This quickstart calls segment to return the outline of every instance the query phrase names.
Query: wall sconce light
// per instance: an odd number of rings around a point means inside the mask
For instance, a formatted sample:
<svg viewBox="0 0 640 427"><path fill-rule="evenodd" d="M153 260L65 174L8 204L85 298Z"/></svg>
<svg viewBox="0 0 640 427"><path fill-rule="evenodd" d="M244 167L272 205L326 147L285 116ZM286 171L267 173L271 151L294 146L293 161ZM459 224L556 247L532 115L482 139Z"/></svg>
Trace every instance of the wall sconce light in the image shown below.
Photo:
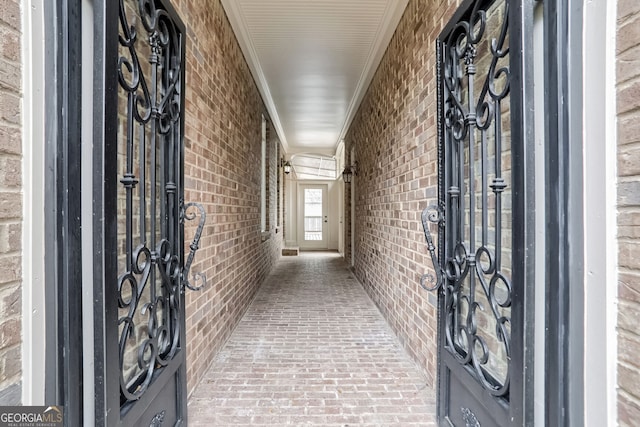
<svg viewBox="0 0 640 427"><path fill-rule="evenodd" d="M285 174L289 174L291 171L292 167L290 162L289 161L285 161L282 166Z"/></svg>
<svg viewBox="0 0 640 427"><path fill-rule="evenodd" d="M357 175L357 163L356 161L353 165L347 166L345 168L342 173L343 180L346 184L351 183L353 175Z"/></svg>

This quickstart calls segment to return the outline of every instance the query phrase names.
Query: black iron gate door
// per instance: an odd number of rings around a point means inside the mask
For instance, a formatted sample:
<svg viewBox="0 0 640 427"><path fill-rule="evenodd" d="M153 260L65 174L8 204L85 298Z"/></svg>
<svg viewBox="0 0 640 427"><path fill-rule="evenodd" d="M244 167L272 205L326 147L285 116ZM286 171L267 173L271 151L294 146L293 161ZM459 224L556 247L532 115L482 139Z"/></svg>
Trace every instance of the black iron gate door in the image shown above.
<svg viewBox="0 0 640 427"><path fill-rule="evenodd" d="M526 80L533 8L530 2L503 0L474 0L464 2L438 40L439 106L439 205L427 208L422 217L436 272L435 285L426 284L431 275L425 275L422 285L439 291L439 420L442 425L467 426L504 426L528 424L531 419L533 395L530 385L531 381L532 328L529 321L533 268L526 255L532 251L530 173L533 161L529 146L532 140L527 107L530 83ZM429 222L439 223L439 258L429 234Z"/></svg>
<svg viewBox="0 0 640 427"><path fill-rule="evenodd" d="M105 269L117 272L115 281L105 283L104 351L107 355L104 370L108 404L104 424L132 426L172 426L186 424L185 287L192 288L187 279L204 221L204 212L200 206L184 203L184 108L185 26L167 0L119 0L118 27L118 59L116 68L104 72L117 74L117 127L115 136L117 151L115 164L105 161L105 168L114 171L105 175L117 182L104 184L113 191L105 191L105 206L115 206L113 217L106 216L107 227L105 250L113 255L105 264ZM200 223L186 264L184 250L184 221L198 218Z"/></svg>

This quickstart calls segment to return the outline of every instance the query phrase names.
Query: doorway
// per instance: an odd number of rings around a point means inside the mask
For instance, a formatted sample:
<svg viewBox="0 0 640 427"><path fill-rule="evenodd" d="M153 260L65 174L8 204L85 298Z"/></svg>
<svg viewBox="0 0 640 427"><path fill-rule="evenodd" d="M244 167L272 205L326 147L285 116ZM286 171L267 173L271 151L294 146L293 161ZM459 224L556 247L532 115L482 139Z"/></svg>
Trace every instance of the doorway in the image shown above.
<svg viewBox="0 0 640 427"><path fill-rule="evenodd" d="M300 184L298 188L299 213L298 218L298 225L299 247L303 250L317 250L328 249L328 206L327 202L328 184Z"/></svg>

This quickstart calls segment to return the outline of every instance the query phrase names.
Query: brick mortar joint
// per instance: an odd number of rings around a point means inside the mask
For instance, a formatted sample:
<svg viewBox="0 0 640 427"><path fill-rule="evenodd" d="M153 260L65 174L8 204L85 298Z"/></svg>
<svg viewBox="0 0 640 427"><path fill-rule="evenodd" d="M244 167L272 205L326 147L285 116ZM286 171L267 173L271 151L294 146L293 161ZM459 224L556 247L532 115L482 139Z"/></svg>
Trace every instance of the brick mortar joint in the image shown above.
<svg viewBox="0 0 640 427"><path fill-rule="evenodd" d="M626 275L636 275L640 277L640 269L633 269L622 266L619 266L618 271L620 273L622 273ZM620 279L620 274L618 274L618 284L625 284L627 283L621 280Z"/></svg>
<svg viewBox="0 0 640 427"><path fill-rule="evenodd" d="M0 80L0 94L10 95L15 97L19 100L23 100L23 94L22 87L23 83L22 74L22 67L18 67L20 72L16 81L8 81ZM4 63L9 63L12 61L2 59ZM12 85L17 82L17 87ZM22 107L22 104L19 105Z"/></svg>
<svg viewBox="0 0 640 427"><path fill-rule="evenodd" d="M617 178L617 184L630 184L637 183L639 179L637 179L640 175L640 174L636 174L634 175L619 175L615 178Z"/></svg>
<svg viewBox="0 0 640 427"><path fill-rule="evenodd" d="M21 54L19 59L17 60L12 59L5 56L1 56L0 58L0 62L3 62L21 69L23 68L22 54ZM22 37L20 37L20 41L22 41ZM20 44L22 48L22 43L20 43ZM20 53L22 52L20 49Z"/></svg>
<svg viewBox="0 0 640 427"><path fill-rule="evenodd" d="M23 284L22 280L15 280L8 282L0 283L0 291L1 291L6 288L14 287L21 288ZM1 323L1 319L0 321Z"/></svg>
<svg viewBox="0 0 640 427"><path fill-rule="evenodd" d="M618 216L620 216L620 214L640 214L640 206L621 206L617 208Z"/></svg>
<svg viewBox="0 0 640 427"><path fill-rule="evenodd" d="M21 249L13 251L0 254L0 260L5 259L13 258L16 257L16 256L21 258L22 256L22 249ZM18 281L14 281L12 282L16 282Z"/></svg>
<svg viewBox="0 0 640 427"><path fill-rule="evenodd" d="M623 306L630 310L635 308L637 312L638 311L640 310L640 302L623 298L619 298L618 304L619 306ZM618 314L618 318L622 317L624 311L620 310L619 310ZM625 329L620 327L620 325L617 325L617 329ZM636 333L632 330L627 330L629 332Z"/></svg>
<svg viewBox="0 0 640 427"><path fill-rule="evenodd" d="M5 120L0 120L0 127L3 127L7 129L17 130L22 131L23 127L22 120L21 122L17 124L13 122L9 122ZM20 112L22 113L22 107L21 109L20 107ZM1 89L0 91L0 95L2 93ZM0 83L0 88L1 86L1 81ZM21 118L22 116L22 114L21 113Z"/></svg>
<svg viewBox="0 0 640 427"><path fill-rule="evenodd" d="M620 56L629 52L638 47L638 44L634 44L634 45L627 47L622 50L617 50L619 49L618 45L616 48L615 55L616 56L615 60L616 64L620 59ZM619 37L617 37L615 42L619 42Z"/></svg>
<svg viewBox="0 0 640 427"><path fill-rule="evenodd" d="M20 161L24 159L24 157L22 153L8 152L0 150L0 161L3 159L7 159L16 160Z"/></svg>
<svg viewBox="0 0 640 427"><path fill-rule="evenodd" d="M628 363L625 361L618 358L617 360L617 364L619 367L623 367L632 371L640 371L640 366ZM638 400L640 400L640 396L633 395ZM628 392L630 390L624 389Z"/></svg>
<svg viewBox="0 0 640 427"><path fill-rule="evenodd" d="M621 243L623 244L634 243L638 243L640 242L640 238L627 237L621 236L617 236L617 239L616 239L619 244Z"/></svg>
<svg viewBox="0 0 640 427"><path fill-rule="evenodd" d="M20 342L17 343L10 346L0 348L0 358L5 357L9 351L16 350L16 349L21 350L21 346L22 346L23 341L21 338ZM22 356L22 352L20 351L21 356ZM0 322L1 325L3 323L1 322Z"/></svg>
<svg viewBox="0 0 640 427"><path fill-rule="evenodd" d="M2 219L4 220L8 220L15 221L18 223L22 223L23 222L23 218L22 216L18 217L11 216L6 218ZM0 195L2 194L1 192Z"/></svg>
<svg viewBox="0 0 640 427"><path fill-rule="evenodd" d="M0 219L0 226L5 226L18 225L22 226L23 222L23 219L21 218L16 219L12 218L3 218L5 219Z"/></svg>
<svg viewBox="0 0 640 427"><path fill-rule="evenodd" d="M630 21L636 20L640 19L640 7L638 8L637 8L633 11L623 16L619 16L619 11L617 8L616 13L616 24L619 30L621 27L630 23Z"/></svg>
<svg viewBox="0 0 640 427"><path fill-rule="evenodd" d="M618 147L617 152L618 155L623 154L631 150L638 149L640 149L640 135L638 135L638 140L636 141L631 141L626 143L622 143L618 142L617 147ZM618 127L622 126L620 123Z"/></svg>
<svg viewBox="0 0 640 427"><path fill-rule="evenodd" d="M617 394L624 397L632 403L634 403L640 406L640 398L630 393L625 389L621 387L617 387ZM618 406L618 412L622 411L623 406L619 401Z"/></svg>
<svg viewBox="0 0 640 427"><path fill-rule="evenodd" d="M0 194L6 195L7 194L17 194L21 195L23 200L24 200L24 194L22 190L22 183L19 184L21 185L11 187L5 186L0 186ZM21 174L22 170L19 170L18 173ZM1 160L2 156L0 153L0 158Z"/></svg>
<svg viewBox="0 0 640 427"><path fill-rule="evenodd" d="M623 91L631 87L636 84L640 83L640 69L637 73L632 75L624 80L616 80L616 87L618 95L622 90ZM622 62L618 58L618 62ZM626 62L631 62L629 61L623 61Z"/></svg>

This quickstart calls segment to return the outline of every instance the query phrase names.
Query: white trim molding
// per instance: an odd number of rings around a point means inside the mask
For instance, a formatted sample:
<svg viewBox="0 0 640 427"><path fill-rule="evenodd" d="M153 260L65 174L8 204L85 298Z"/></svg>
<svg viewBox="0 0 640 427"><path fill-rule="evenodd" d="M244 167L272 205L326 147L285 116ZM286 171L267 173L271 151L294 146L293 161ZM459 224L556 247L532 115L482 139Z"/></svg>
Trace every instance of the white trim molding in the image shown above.
<svg viewBox="0 0 640 427"><path fill-rule="evenodd" d="M22 405L45 405L45 321L44 242L45 229L44 220L44 149L45 145L44 128L44 58L44 18L43 14L44 0L24 0L22 6L23 12L22 16L23 34L22 46L23 68L23 121L22 126L23 148L23 184L22 287Z"/></svg>
<svg viewBox="0 0 640 427"><path fill-rule="evenodd" d="M585 286L584 317L584 419L586 427L612 426L617 424L616 393L617 341L616 335L617 297L616 186L616 164L617 160L615 47L616 27L616 1L604 0L595 0L584 3L583 42L583 86L584 184L584 282Z"/></svg>

